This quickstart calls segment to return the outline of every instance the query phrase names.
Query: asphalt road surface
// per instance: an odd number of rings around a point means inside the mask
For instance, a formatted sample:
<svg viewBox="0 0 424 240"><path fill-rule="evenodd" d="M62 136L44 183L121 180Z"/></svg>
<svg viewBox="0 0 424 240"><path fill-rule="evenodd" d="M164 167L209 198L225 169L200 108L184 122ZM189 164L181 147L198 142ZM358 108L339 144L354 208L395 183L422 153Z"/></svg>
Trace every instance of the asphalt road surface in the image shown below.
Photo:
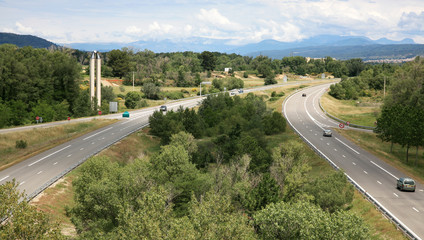
<svg viewBox="0 0 424 240"><path fill-rule="evenodd" d="M326 84L305 89L294 94L287 99L283 106L283 112L288 122L299 134L305 141L323 155L327 157L332 163L342 170L377 202L385 208L400 224L405 226L407 231L410 231L413 238L420 239L424 238L424 191L422 184L417 184L416 192L403 192L396 189L396 179L406 176L405 174L352 143L333 130L332 137L323 137L323 130L339 128L339 123L327 117L322 111L319 106L319 98L329 88L330 84ZM302 97L303 92L307 95Z"/></svg>
<svg viewBox="0 0 424 240"><path fill-rule="evenodd" d="M129 118L122 118L122 113L71 120L71 122L82 121L89 121L95 118L120 119L117 123L112 124L60 145L12 166L4 170L0 171L0 185L15 178L19 185L19 190L23 191L27 194L29 199L31 199L71 170L78 166L88 158L92 156L130 134L148 125L148 117L155 111L159 111L159 106L141 110L131 111ZM168 102L166 105L168 110L176 110L181 106L185 108L190 108L200 104L204 96L178 101ZM0 130L0 134L9 132L27 130L40 127L44 128L69 123L68 121L57 122ZM310 82L311 81L298 81L275 85L264 86L248 89L244 89L244 93L256 91L260 91L287 85L298 85ZM234 94L239 95L238 90L233 90Z"/></svg>

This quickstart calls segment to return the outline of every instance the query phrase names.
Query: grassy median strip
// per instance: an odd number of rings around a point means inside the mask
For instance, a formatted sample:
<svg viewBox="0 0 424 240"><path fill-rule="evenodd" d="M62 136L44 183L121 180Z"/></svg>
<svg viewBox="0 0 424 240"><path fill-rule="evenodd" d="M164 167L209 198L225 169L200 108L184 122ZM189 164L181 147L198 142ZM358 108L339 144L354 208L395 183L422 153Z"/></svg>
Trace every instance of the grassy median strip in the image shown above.
<svg viewBox="0 0 424 240"><path fill-rule="evenodd" d="M35 155L73 139L100 128L113 123L117 120L100 120L98 119L80 123L73 123L45 128L35 128L27 130L0 134L0 170L4 169Z"/></svg>
<svg viewBox="0 0 424 240"><path fill-rule="evenodd" d="M326 93L321 99L321 105L329 114L345 121L348 121L353 124L365 126L375 126L374 123L377 117L380 112L380 104L372 101L372 99L352 100L338 100Z"/></svg>

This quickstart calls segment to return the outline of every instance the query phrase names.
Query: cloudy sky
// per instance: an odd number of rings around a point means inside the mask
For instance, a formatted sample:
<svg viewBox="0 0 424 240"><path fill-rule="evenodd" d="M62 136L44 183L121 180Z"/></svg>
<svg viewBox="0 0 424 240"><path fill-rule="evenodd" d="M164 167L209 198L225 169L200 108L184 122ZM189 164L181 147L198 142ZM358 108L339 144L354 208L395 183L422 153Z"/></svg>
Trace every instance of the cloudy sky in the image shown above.
<svg viewBox="0 0 424 240"><path fill-rule="evenodd" d="M230 39L230 43L236 45L257 42L267 39L291 42L323 34L366 36L372 39L385 37L394 40L400 40L404 38L412 38L418 43L424 43L424 0L256 0L90 0L0 0L0 31L35 35L57 43L96 42L131 42L141 40L184 39L191 37L203 37L219 39Z"/></svg>

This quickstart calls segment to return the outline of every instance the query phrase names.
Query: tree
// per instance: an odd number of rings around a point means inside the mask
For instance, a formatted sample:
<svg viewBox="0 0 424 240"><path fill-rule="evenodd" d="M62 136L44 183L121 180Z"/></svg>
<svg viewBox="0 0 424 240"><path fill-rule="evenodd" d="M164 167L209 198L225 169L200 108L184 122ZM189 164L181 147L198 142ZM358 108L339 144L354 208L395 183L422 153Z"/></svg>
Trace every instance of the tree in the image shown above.
<svg viewBox="0 0 424 240"><path fill-rule="evenodd" d="M327 176L318 178L314 180L314 181L307 185L306 191L314 197L313 203L314 202L324 210L333 213L339 210L344 210L352 202L353 198L354 191L353 187L347 180L347 178L343 172L337 171Z"/></svg>
<svg viewBox="0 0 424 240"><path fill-rule="evenodd" d="M125 97L125 106L130 109L133 109L137 107L138 103L141 99L141 97L139 93L137 92L128 92Z"/></svg>
<svg viewBox="0 0 424 240"><path fill-rule="evenodd" d="M273 162L270 169L271 174L274 178L279 186L282 193L283 198L285 201L296 200L303 198L310 198L304 193L302 189L307 182L306 174L310 171L311 167L306 163L306 158L303 152L303 148L301 144L296 142L290 141L281 146L273 149L272 154Z"/></svg>
<svg viewBox="0 0 424 240"><path fill-rule="evenodd" d="M285 131L286 127L286 121L284 117L278 112L273 111L271 115L266 115L263 117L263 121L264 131L266 135L268 135L277 134Z"/></svg>
<svg viewBox="0 0 424 240"><path fill-rule="evenodd" d="M128 52L115 49L116 50L111 50L107 55L107 65L112 68L112 72L114 76L119 77L120 79L130 71L130 58Z"/></svg>
<svg viewBox="0 0 424 240"><path fill-rule="evenodd" d="M194 197L193 197L189 207L189 213L188 217L195 230L200 235L199 239L254 239L256 238L253 227L249 225L248 219L247 215L237 212L232 206L229 196L222 195L209 191L198 200Z"/></svg>
<svg viewBox="0 0 424 240"><path fill-rule="evenodd" d="M158 99L158 96L160 92L160 87L155 85L154 83L146 82L148 83L144 83L141 89L141 90L148 99Z"/></svg>
<svg viewBox="0 0 424 240"><path fill-rule="evenodd" d="M212 53L208 51L204 51L199 55L199 59L201 60L201 65L205 71L212 71L215 69L217 60L216 56Z"/></svg>
<svg viewBox="0 0 424 240"><path fill-rule="evenodd" d="M368 228L361 218L351 213L345 212L337 212L333 214L325 212L318 207L308 202L303 202L299 201L294 203L279 202L270 204L264 209L255 213L253 217L256 230L262 239L367 239L370 237Z"/></svg>
<svg viewBox="0 0 424 240"><path fill-rule="evenodd" d="M0 239L10 240L19 239L65 239L60 232L59 225L56 223L51 221L46 214L37 210L36 207L30 205L26 200L26 196L18 191L18 183L14 180L1 185L0 186L0 219L7 218L0 226Z"/></svg>

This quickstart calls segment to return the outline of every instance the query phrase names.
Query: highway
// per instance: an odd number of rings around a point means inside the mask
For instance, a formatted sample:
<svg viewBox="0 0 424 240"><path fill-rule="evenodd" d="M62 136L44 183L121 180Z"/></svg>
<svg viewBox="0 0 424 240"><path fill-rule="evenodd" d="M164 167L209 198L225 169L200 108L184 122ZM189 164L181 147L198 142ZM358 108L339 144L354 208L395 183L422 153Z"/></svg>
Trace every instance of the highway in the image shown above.
<svg viewBox="0 0 424 240"><path fill-rule="evenodd" d="M118 119L119 121L75 139L55 147L1 171L0 172L0 185L15 178L19 185L18 189L25 192L30 200L37 195L53 183L78 166L87 159L92 156L130 134L148 125L148 117L155 111L159 111L159 106L139 110L130 112L130 118L122 118L122 113L71 120L72 122L81 121L90 121L95 118ZM204 96L177 101L173 101L166 104L168 110L176 110L181 106L185 108L191 108L200 104ZM34 125L0 130L0 134L9 132L27 130L40 127L44 128L49 127L53 127L62 124L68 124L68 121L57 122ZM289 85L298 85L310 82L311 81L296 81L275 85L263 86L244 89L244 93L256 91L261 91L273 88Z"/></svg>
<svg viewBox="0 0 424 240"><path fill-rule="evenodd" d="M416 192L403 192L396 189L396 180L401 177L405 177L405 174L352 143L333 130L333 137L323 137L323 130L339 128L339 123L327 117L319 107L319 98L328 89L331 84L317 86L303 89L287 98L283 105L283 112L288 122L292 127L301 137L306 142L317 152L336 167L342 169L351 180L359 186L369 197L373 202L377 202L386 211L400 224L400 226L410 233L410 238L420 239L424 239L424 190L422 185L417 183ZM307 95L302 97L303 92Z"/></svg>

